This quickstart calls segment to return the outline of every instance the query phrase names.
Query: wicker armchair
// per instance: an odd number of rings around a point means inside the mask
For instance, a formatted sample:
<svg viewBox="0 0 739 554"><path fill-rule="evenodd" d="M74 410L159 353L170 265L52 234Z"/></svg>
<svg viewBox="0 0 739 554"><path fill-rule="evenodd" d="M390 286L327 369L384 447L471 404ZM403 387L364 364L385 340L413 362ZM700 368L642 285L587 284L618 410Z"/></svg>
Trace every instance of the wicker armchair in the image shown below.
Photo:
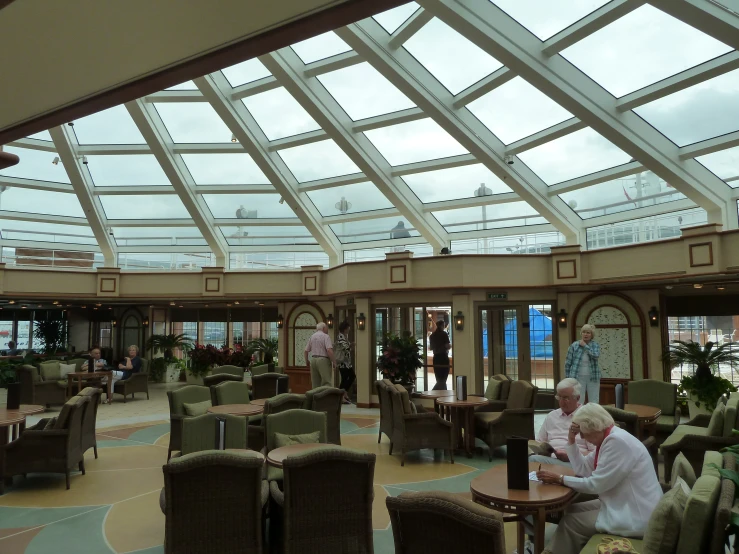
<svg viewBox="0 0 739 554"><path fill-rule="evenodd" d="M2 479L9 479L16 475L25 475L31 473L64 473L66 477L66 488L70 489L70 471L78 468L84 476L85 472L83 452L81 446L82 424L86 409L89 405L90 398L86 396L75 396L65 403L58 417L42 421L24 431L18 439L4 446L4 463L0 470Z"/></svg>
<svg viewBox="0 0 739 554"><path fill-rule="evenodd" d="M180 455L185 455L201 451L219 449L220 427L220 420L225 420L224 449L247 449L248 427L245 417L230 415L218 415L209 413L200 416L188 417L182 420L182 434Z"/></svg>
<svg viewBox="0 0 739 554"><path fill-rule="evenodd" d="M340 389L331 387L319 387L306 392L306 409L325 413L327 417L327 439L329 443L341 445L341 412L344 392Z"/></svg>
<svg viewBox="0 0 739 554"><path fill-rule="evenodd" d="M21 404L29 404L46 406L55 405L62 405L67 401L66 394L67 388L65 380L62 385L59 380L52 380L46 381L42 379L38 368L30 365L23 365L15 369L20 386L20 400Z"/></svg>
<svg viewBox="0 0 739 554"><path fill-rule="evenodd" d="M126 399L129 394L134 398L136 392L145 393L147 394L147 399L149 399L148 381L149 377L148 369L149 367L149 360L141 357L142 365L141 370L137 373L133 374L129 378L120 380L116 382L113 389L113 393L123 394L125 404Z"/></svg>
<svg viewBox="0 0 739 554"><path fill-rule="evenodd" d="M410 450L417 450L427 448L448 450L452 465L454 461L453 453L455 446L453 424L443 419L435 412L415 413L407 391L404 387L399 385L386 388L390 396L393 413L393 428L390 449L390 455L396 443L401 448L401 466L404 466L406 452Z"/></svg>
<svg viewBox="0 0 739 554"><path fill-rule="evenodd" d="M252 377L252 393L254 399L270 398L278 394L288 393L289 389L289 376L272 372L261 375L256 375Z"/></svg>
<svg viewBox="0 0 739 554"><path fill-rule="evenodd" d="M210 387L211 401L213 406L232 404L250 404L249 388L248 384L244 382L238 382L226 381Z"/></svg>
<svg viewBox="0 0 739 554"><path fill-rule="evenodd" d="M214 386L220 383L227 382L243 382L243 377L239 377L228 373L221 373L217 374L214 374L203 377L203 385L209 387Z"/></svg>
<svg viewBox="0 0 739 554"><path fill-rule="evenodd" d="M680 422L681 410L677 405L677 384L650 379L631 381L628 386L629 403L653 406L661 409L661 414L656 423L656 438L659 445L676 429Z"/></svg>
<svg viewBox="0 0 739 554"><path fill-rule="evenodd" d="M266 415L265 420L265 445L264 449L265 455L276 447L275 433L293 435L319 432L319 443L326 443L326 414L300 409L294 409L276 414ZM283 477L283 470L267 465L267 479L281 481Z"/></svg>
<svg viewBox="0 0 739 554"><path fill-rule="evenodd" d="M163 467L164 487L160 503L166 518L164 550L168 554L221 554L228 553L263 554L263 507L267 501L266 485L261 478L263 459L258 453L247 451L239 452L205 451L174 458Z"/></svg>
<svg viewBox="0 0 739 554"><path fill-rule="evenodd" d="M498 446L505 444L506 438L512 436L519 436L534 439L534 411L538 391L537 387L526 381L517 380L511 382L506 408L500 412L476 412L474 417L476 436L484 440L489 448L489 461L492 461L493 450Z"/></svg>
<svg viewBox="0 0 739 554"><path fill-rule="evenodd" d="M387 496L386 503L390 516L396 552L419 554L429 552L463 552L467 554L506 554L503 519L499 513L451 493L433 491L431 492L405 492L396 497Z"/></svg>
<svg viewBox="0 0 739 554"><path fill-rule="evenodd" d="M725 554L725 545L728 539L727 533L727 529L732 519L732 516L736 486L735 482L729 478L722 478L720 494L714 520L713 531L711 534L710 550L709 554ZM723 469L731 471L736 471L737 465L735 456L731 453L723 453Z"/></svg>
<svg viewBox="0 0 739 554"><path fill-rule="evenodd" d="M384 432L392 444L393 420L392 400L388 389L390 381L388 380L377 380L375 385L378 395L380 407L380 421L378 435L378 445L381 441L381 437Z"/></svg>
<svg viewBox="0 0 739 554"><path fill-rule="evenodd" d="M270 525L282 521L282 533L277 528L272 536L283 539L284 554L317 554L336 553L373 554L372 502L374 497L373 482L375 462L375 454L355 452L337 447L289 457L283 461L284 475L284 493L275 481L270 483L270 492L274 502Z"/></svg>
<svg viewBox="0 0 739 554"><path fill-rule="evenodd" d="M664 457L664 476L670 476L674 460L678 453L682 452L697 472L699 473L705 451L710 450L720 450L724 447L739 444L739 435L732 433L739 426L739 391L731 394L724 408L723 427L717 430L710 428L709 423L704 427L689 423L702 423L706 420L692 421L685 425L679 425L667 439L661 444L660 449ZM721 406L717 406L716 412L720 410ZM710 417L712 419L718 415Z"/></svg>
<svg viewBox="0 0 739 554"><path fill-rule="evenodd" d="M602 406L611 416L619 427L627 431L634 436L637 436L638 432L638 418L637 414L609 406Z"/></svg>
<svg viewBox="0 0 739 554"><path fill-rule="evenodd" d="M211 401L210 391L207 387L195 385L189 385L176 390L167 391L170 411L170 420L171 426L169 447L168 448L168 461L171 456L173 451L181 449L182 425L182 421L187 417L184 405L186 403L194 403L206 401Z"/></svg>
<svg viewBox="0 0 739 554"><path fill-rule="evenodd" d="M484 393L484 397L488 399L490 403L475 408L475 412L499 412L508 407L508 401L510 393L510 388L512 381L508 376L501 374L497 374L490 377L488 384ZM493 388L497 388L494 395Z"/></svg>
<svg viewBox="0 0 739 554"><path fill-rule="evenodd" d="M94 448L94 458L98 458L96 434L96 420L99 406L102 394L102 390L95 387L85 387L77 396L85 396L89 398L89 403L85 409L82 425L81 442L81 450L83 454L90 448Z"/></svg>

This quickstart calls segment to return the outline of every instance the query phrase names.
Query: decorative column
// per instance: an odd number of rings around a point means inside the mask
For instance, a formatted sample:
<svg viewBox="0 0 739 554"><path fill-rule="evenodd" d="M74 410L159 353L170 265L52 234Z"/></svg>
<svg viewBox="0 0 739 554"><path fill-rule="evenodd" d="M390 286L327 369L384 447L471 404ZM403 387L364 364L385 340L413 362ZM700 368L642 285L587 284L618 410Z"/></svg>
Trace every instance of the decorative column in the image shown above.
<svg viewBox="0 0 739 554"><path fill-rule="evenodd" d="M366 319L366 324L364 330L359 330L356 319L353 323L356 340L354 365L357 378L357 407L368 408L374 403L379 403L373 386L376 379L376 371L372 364L372 356L374 344L373 316L370 312L370 298L356 298L355 301L357 318L362 314Z"/></svg>

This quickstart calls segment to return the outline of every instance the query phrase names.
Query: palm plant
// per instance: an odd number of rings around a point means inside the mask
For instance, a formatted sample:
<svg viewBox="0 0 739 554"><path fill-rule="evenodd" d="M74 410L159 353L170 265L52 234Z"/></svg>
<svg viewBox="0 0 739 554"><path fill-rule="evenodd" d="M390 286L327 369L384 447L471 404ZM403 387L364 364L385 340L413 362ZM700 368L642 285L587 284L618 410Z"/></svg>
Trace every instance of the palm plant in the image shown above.
<svg viewBox="0 0 739 554"><path fill-rule="evenodd" d="M663 356L663 360L672 368L682 365L695 366L695 374L682 376L679 386L679 393L684 394L688 393L697 398L695 402L696 407L700 407L702 401L706 409L713 410L719 398L724 394L737 390L730 381L715 374L720 364L726 364L730 365L739 364L739 356L732 352L729 343L717 346L712 342L707 342L704 346L692 341L674 341L668 347Z"/></svg>
<svg viewBox="0 0 739 554"><path fill-rule="evenodd" d="M278 340L275 338L261 338L252 340L248 345L247 348L255 353L261 353L263 362L269 365L273 364L275 358L278 354Z"/></svg>
<svg viewBox="0 0 739 554"><path fill-rule="evenodd" d="M183 334L171 334L165 335L151 335L146 343L147 349L152 350L155 354L159 352L163 352L165 358L169 359L173 357L173 350L180 349L186 352L194 347L193 341Z"/></svg>

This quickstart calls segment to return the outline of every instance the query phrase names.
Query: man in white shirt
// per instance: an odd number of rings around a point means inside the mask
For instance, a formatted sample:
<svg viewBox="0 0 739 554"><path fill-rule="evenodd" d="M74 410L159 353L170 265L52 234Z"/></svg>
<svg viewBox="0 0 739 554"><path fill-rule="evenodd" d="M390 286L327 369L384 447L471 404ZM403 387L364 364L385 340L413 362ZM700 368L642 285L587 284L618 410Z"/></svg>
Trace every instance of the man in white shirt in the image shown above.
<svg viewBox="0 0 739 554"><path fill-rule="evenodd" d="M332 370L336 364L332 342L327 333L327 327L325 323L321 322L316 325L316 332L309 338L304 351L304 357L311 374L312 389L321 386L332 386Z"/></svg>
<svg viewBox="0 0 739 554"><path fill-rule="evenodd" d="M571 466L566 449L568 445L568 436L574 414L580 406L581 386L578 380L573 378L566 378L557 385L557 393L555 397L559 403L559 409L553 411L548 414L536 437L537 442L549 444L552 449L540 446L533 449L542 452L551 452L547 455L542 453L530 456L529 461L544 464ZM578 436L576 441L578 448L583 456L587 456L591 452L595 451L596 447L586 441L582 436Z"/></svg>

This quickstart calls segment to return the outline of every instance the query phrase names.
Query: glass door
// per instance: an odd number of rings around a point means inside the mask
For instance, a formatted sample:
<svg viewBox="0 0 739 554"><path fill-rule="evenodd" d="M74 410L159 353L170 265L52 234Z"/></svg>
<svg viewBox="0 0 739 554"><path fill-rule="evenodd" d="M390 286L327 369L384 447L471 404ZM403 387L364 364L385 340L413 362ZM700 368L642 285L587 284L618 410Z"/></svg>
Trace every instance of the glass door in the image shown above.
<svg viewBox="0 0 739 554"><path fill-rule="evenodd" d="M532 344L530 333L532 323L528 315L528 305L508 305L481 308L479 312L479 326L481 334L481 366L483 390L487 387L489 378L496 374L504 374L513 380L524 379L529 381L531 374L531 352ZM551 342L551 329L548 337Z"/></svg>

